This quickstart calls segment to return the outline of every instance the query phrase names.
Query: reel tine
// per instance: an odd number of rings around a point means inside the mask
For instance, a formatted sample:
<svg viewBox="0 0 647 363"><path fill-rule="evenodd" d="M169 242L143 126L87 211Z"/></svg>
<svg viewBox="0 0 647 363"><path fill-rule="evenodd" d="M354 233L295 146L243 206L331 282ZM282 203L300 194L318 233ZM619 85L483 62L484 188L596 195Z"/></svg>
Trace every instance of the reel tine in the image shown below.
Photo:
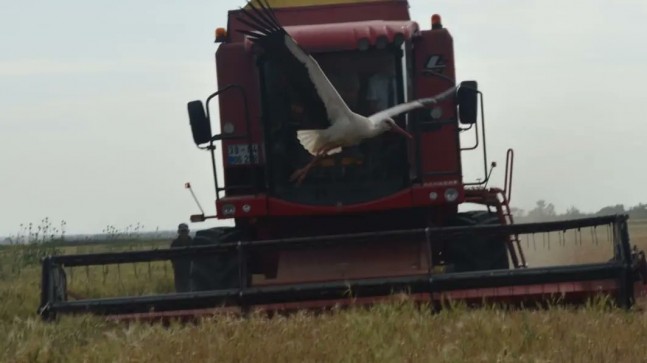
<svg viewBox="0 0 647 363"><path fill-rule="evenodd" d="M125 292L124 291L124 288L122 279L120 265L122 264L117 264L118 278L119 287L121 288L121 293Z"/></svg>
<svg viewBox="0 0 647 363"><path fill-rule="evenodd" d="M85 285L86 295L90 296L89 295L90 278L89 267L88 265L87 265L85 266L86 276L86 280L87 280Z"/></svg>
<svg viewBox="0 0 647 363"><path fill-rule="evenodd" d="M581 246L582 246L581 231L580 227L575 230L576 238L576 245Z"/></svg>
<svg viewBox="0 0 647 363"><path fill-rule="evenodd" d="M109 267L108 265L103 265L102 269L103 271L103 283L105 284L107 278Z"/></svg>
<svg viewBox="0 0 647 363"><path fill-rule="evenodd" d="M151 261L148 261L148 270L149 280L152 280L151 263ZM156 249L154 245L151 243L150 249L152 250Z"/></svg>
<svg viewBox="0 0 647 363"><path fill-rule="evenodd" d="M75 270L74 266L73 266L69 268L70 273L69 274L69 280L70 284L72 284L74 279L74 270Z"/></svg>

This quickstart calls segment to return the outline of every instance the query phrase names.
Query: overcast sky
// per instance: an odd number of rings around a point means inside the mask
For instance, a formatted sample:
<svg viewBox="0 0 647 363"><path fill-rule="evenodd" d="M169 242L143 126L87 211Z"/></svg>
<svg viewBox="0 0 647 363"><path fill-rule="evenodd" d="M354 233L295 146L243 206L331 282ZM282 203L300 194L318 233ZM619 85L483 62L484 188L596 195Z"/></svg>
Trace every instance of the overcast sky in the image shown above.
<svg viewBox="0 0 647 363"><path fill-rule="evenodd" d="M77 1L13 1L0 12L0 162L0 235L16 234L21 223L38 222L46 217L56 223L65 219L69 233L98 233L109 224L121 229L140 222L146 230L173 229L198 210L183 183L190 180L207 214L213 214L213 182L208 154L194 148L185 107L188 100L203 99L215 89L213 29L226 25L226 10L243 5L243 1ZM499 162L493 182L501 187L506 148L515 148L513 206L530 210L539 198L554 203L559 212L572 205L589 212L610 204L647 202L644 137L647 133L644 88L647 83L647 27L647 1L526 1L410 0L412 18L427 29L431 15L437 11L454 37L458 80L477 79L484 94L489 157ZM468 162L466 178L478 177L483 168L477 163ZM214 222L191 225L192 230L209 226Z"/></svg>

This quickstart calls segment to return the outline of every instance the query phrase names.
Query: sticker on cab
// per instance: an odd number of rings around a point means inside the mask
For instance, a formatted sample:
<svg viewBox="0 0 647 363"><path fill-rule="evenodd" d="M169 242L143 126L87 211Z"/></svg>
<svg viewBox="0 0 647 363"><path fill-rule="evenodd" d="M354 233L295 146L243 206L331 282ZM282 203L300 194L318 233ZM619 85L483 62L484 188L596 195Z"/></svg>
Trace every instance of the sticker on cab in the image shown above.
<svg viewBox="0 0 647 363"><path fill-rule="evenodd" d="M250 164L250 149L247 144L233 144L227 146L227 163L230 165L241 165ZM258 144L252 144L251 149L254 163L258 163L259 160L258 155Z"/></svg>

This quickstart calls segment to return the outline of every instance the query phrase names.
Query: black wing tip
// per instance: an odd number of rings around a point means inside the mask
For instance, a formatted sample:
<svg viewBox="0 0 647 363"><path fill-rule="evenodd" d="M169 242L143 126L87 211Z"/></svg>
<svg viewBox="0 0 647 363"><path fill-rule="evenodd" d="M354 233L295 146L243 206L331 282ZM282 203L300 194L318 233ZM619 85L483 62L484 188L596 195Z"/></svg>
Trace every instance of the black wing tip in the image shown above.
<svg viewBox="0 0 647 363"><path fill-rule="evenodd" d="M249 0L246 2L249 9L240 8L240 12L246 16L248 23L245 24L256 30L262 31L263 30L269 33L278 32L286 32L280 24L267 0L261 0L251 1ZM260 9L255 6L254 1L260 6ZM243 21L239 16L239 20Z"/></svg>

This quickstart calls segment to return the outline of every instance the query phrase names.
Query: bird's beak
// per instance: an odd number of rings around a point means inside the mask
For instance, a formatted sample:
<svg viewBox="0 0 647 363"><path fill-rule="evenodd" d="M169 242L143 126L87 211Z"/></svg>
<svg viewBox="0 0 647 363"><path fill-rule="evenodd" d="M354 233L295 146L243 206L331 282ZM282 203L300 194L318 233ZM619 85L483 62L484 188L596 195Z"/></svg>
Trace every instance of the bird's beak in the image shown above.
<svg viewBox="0 0 647 363"><path fill-rule="evenodd" d="M410 139L413 139L413 136L409 133L403 129L398 126L397 124L393 123L392 126L391 131L394 132L398 133Z"/></svg>

